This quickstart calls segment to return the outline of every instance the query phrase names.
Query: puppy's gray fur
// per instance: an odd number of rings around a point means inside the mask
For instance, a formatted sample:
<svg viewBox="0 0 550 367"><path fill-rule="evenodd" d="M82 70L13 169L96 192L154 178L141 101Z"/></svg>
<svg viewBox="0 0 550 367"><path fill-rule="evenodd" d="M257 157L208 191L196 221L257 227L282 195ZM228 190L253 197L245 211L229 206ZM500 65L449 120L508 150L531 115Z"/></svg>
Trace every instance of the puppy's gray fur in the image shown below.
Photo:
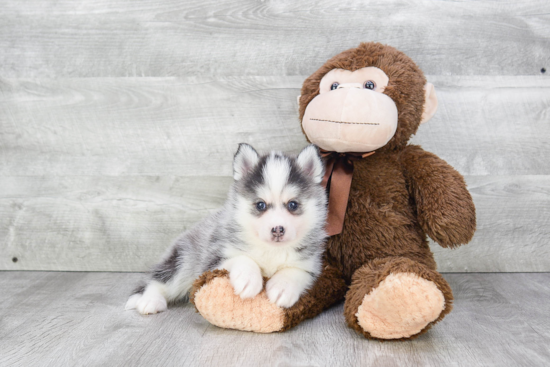
<svg viewBox="0 0 550 367"><path fill-rule="evenodd" d="M307 147L295 158L276 152L261 156L249 145L241 143L234 159L234 181L225 204L220 210L209 216L181 235L168 250L163 259L154 269L147 285L137 289L127 302L126 309L136 308L141 314L150 314L166 310L168 303L186 299L195 279L205 271L219 268L227 269L236 294L244 298L254 297L262 290L263 284L262 276L270 277L266 289L270 301L282 307L290 307L313 282L320 272L325 239L326 195L320 183L324 173L323 165L317 148L312 145Z"/></svg>

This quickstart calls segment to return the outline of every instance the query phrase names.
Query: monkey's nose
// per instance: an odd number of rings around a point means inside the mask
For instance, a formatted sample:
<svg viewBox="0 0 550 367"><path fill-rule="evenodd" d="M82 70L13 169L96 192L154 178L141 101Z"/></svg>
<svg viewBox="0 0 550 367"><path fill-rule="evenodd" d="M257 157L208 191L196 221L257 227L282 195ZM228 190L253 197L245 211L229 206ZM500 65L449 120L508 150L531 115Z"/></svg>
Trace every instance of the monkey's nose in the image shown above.
<svg viewBox="0 0 550 367"><path fill-rule="evenodd" d="M276 237L282 237L284 235L285 231L284 227L280 226L276 227L273 227L271 230L272 235Z"/></svg>

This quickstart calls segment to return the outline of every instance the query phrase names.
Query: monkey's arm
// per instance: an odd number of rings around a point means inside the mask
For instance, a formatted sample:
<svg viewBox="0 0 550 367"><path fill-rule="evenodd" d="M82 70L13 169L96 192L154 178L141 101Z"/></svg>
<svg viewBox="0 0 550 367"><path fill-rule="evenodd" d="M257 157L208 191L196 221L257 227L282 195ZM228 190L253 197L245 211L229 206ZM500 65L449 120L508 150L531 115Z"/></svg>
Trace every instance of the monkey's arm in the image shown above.
<svg viewBox="0 0 550 367"><path fill-rule="evenodd" d="M435 155L423 150L418 146L411 145L406 147L399 157L409 186L409 191L415 201L419 223L425 232L435 241L443 247L453 248L469 242L472 238L476 228L476 222L475 207L462 175L444 161Z"/></svg>

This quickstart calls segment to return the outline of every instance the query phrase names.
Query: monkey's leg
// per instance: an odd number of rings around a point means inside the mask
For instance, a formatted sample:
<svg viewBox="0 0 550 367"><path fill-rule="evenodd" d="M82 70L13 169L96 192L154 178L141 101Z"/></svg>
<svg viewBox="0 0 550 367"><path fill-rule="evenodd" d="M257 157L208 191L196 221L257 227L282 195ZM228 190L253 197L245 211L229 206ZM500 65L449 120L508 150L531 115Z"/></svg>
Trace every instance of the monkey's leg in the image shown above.
<svg viewBox="0 0 550 367"><path fill-rule="evenodd" d="M408 339L422 334L451 311L453 297L450 287L443 277L436 271L416 261L403 257L389 257L374 260L364 265L353 274L351 286L346 296L344 311L348 325L368 338L373 339Z"/></svg>
<svg viewBox="0 0 550 367"><path fill-rule="evenodd" d="M224 270L215 270L204 273L197 279L191 291L191 300L200 314L211 323L219 327L263 333L267 333L284 331L293 327L306 319L314 317L330 306L343 299L348 287L345 283L340 272L325 262L323 271L312 288L305 293L295 305L289 308L281 308L269 302L265 290L255 297L250 299L243 299L235 295L229 280L229 273Z"/></svg>

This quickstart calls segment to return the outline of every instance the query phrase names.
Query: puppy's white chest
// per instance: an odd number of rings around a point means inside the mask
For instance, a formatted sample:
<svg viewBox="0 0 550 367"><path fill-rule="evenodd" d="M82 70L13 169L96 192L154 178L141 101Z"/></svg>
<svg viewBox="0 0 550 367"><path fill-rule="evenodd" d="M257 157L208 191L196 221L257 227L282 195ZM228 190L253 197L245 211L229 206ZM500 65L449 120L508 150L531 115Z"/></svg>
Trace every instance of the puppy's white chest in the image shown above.
<svg viewBox="0 0 550 367"><path fill-rule="evenodd" d="M272 249L253 249L248 255L258 264L262 271L262 275L269 278L275 274L279 270L286 267L295 267L297 262L299 259L295 251L290 248L274 248Z"/></svg>

